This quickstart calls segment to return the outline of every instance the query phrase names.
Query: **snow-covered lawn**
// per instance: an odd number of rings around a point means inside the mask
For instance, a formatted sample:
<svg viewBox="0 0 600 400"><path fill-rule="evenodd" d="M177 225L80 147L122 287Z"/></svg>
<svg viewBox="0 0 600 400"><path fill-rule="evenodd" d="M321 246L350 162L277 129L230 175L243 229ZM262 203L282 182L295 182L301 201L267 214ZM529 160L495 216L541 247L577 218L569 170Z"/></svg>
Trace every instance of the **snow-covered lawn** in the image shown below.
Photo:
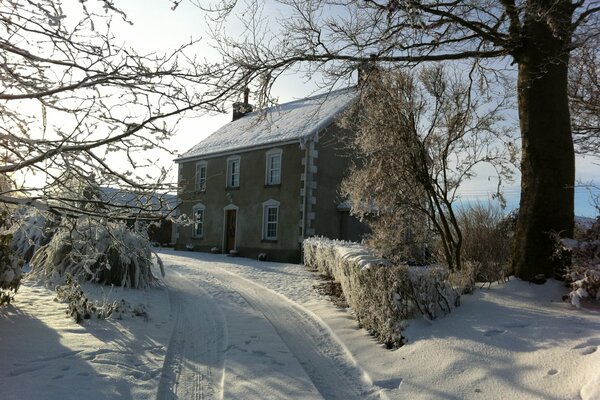
<svg viewBox="0 0 600 400"><path fill-rule="evenodd" d="M108 300L124 298L132 304L144 303L151 319L133 316L103 321L91 320L80 326L64 315L65 305L53 301L53 291L26 281L12 305L0 309L0 399L102 399L125 398L193 399L208 398L245 399L350 399L355 398L422 399L600 399L600 309L576 309L560 300L565 291L558 281L536 286L513 279L506 285L494 285L462 298L462 305L447 316L434 321L411 321L405 332L409 343L394 351L387 350L359 328L349 311L338 309L312 288L319 281L304 266L265 262L200 253L167 251L161 253L168 272L162 287L144 291L88 286L96 298Z"/></svg>

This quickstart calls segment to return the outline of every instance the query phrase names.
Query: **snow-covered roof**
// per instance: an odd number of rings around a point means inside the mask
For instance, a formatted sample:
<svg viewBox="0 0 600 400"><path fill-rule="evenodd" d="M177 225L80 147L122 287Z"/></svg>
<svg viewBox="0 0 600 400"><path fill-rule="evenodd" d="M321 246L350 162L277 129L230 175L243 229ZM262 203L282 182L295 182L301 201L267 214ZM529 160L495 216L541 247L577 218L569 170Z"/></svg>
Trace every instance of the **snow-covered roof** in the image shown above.
<svg viewBox="0 0 600 400"><path fill-rule="evenodd" d="M184 153L175 161L180 162L195 158L229 152L246 150L269 144L296 141L303 142L331 124L336 116L346 109L350 103L356 96L356 87L351 87L275 106L262 110L249 113L240 118L225 125Z"/></svg>
<svg viewBox="0 0 600 400"><path fill-rule="evenodd" d="M166 213L170 213L177 207L178 203L177 196L169 193L157 193L137 194L133 192L111 187L99 187L101 200L110 204L135 208L142 208L148 211Z"/></svg>

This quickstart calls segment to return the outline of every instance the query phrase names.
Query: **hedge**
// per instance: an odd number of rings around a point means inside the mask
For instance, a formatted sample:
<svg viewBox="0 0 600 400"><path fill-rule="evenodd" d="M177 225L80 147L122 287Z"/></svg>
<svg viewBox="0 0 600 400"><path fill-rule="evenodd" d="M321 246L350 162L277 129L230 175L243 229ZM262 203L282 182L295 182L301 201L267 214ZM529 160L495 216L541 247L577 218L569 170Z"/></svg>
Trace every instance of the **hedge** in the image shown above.
<svg viewBox="0 0 600 400"><path fill-rule="evenodd" d="M347 302L354 313L360 325L389 347L397 347L402 345L404 340L402 333L406 320L419 315L432 319L440 314L449 312L451 307L458 299L448 282L448 272L446 268L438 266L419 267L404 265L393 265L385 260L376 257L360 244L317 237L313 237L303 241L304 265L339 282Z"/></svg>

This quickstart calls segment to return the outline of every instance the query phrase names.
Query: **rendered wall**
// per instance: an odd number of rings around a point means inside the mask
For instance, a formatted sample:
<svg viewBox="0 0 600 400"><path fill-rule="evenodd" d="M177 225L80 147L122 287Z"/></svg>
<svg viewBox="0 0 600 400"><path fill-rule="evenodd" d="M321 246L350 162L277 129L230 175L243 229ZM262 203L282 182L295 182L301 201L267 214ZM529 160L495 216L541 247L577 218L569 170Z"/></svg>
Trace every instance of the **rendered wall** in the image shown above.
<svg viewBox="0 0 600 400"><path fill-rule="evenodd" d="M300 258L299 227L301 204L300 190L302 185L301 175L304 171L302 160L305 151L296 143L282 146L275 146L247 152L234 153L240 156L240 187L236 189L226 188L226 178L227 160L232 154L217 157L200 159L179 164L180 200L182 201L181 212L191 217L193 205L200 203L205 205L204 234L202 238L192 238L192 226L179 226L176 247L182 249L189 245L193 246L194 250L208 251L215 246L223 252L224 230L224 206L233 205L238 207L237 218L236 249L240 256L255 258L260 253L266 253L269 260L298 262ZM262 239L263 219L263 202L271 199L279 202L278 236L276 241L266 241ZM266 160L266 151L277 147L282 150L281 184L276 186L265 186ZM201 160L207 161L207 183L205 192L194 191L195 168L196 162Z"/></svg>

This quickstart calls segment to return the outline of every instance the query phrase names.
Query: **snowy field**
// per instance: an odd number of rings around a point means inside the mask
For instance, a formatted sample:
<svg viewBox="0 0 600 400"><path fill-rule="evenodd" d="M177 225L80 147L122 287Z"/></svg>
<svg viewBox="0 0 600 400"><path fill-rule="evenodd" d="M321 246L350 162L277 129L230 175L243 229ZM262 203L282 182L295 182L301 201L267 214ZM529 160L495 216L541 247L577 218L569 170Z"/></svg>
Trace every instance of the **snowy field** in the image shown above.
<svg viewBox="0 0 600 400"><path fill-rule="evenodd" d="M20 289L13 305L0 308L0 398L4 399L252 399L600 399L600 308L594 307L576 309L560 300L565 291L558 281L538 286L515 280L462 297L462 305L447 316L431 322L423 320L410 321L405 332L409 343L394 351L387 350L359 328L349 311L339 309L312 288L319 280L302 266L263 262L201 253L162 251L168 274L160 288L142 291L86 285L96 299L106 302L123 298L133 305L144 304L150 317L128 315L103 321L89 320L81 326L65 316L65 305L54 301L54 292L27 280Z"/></svg>

